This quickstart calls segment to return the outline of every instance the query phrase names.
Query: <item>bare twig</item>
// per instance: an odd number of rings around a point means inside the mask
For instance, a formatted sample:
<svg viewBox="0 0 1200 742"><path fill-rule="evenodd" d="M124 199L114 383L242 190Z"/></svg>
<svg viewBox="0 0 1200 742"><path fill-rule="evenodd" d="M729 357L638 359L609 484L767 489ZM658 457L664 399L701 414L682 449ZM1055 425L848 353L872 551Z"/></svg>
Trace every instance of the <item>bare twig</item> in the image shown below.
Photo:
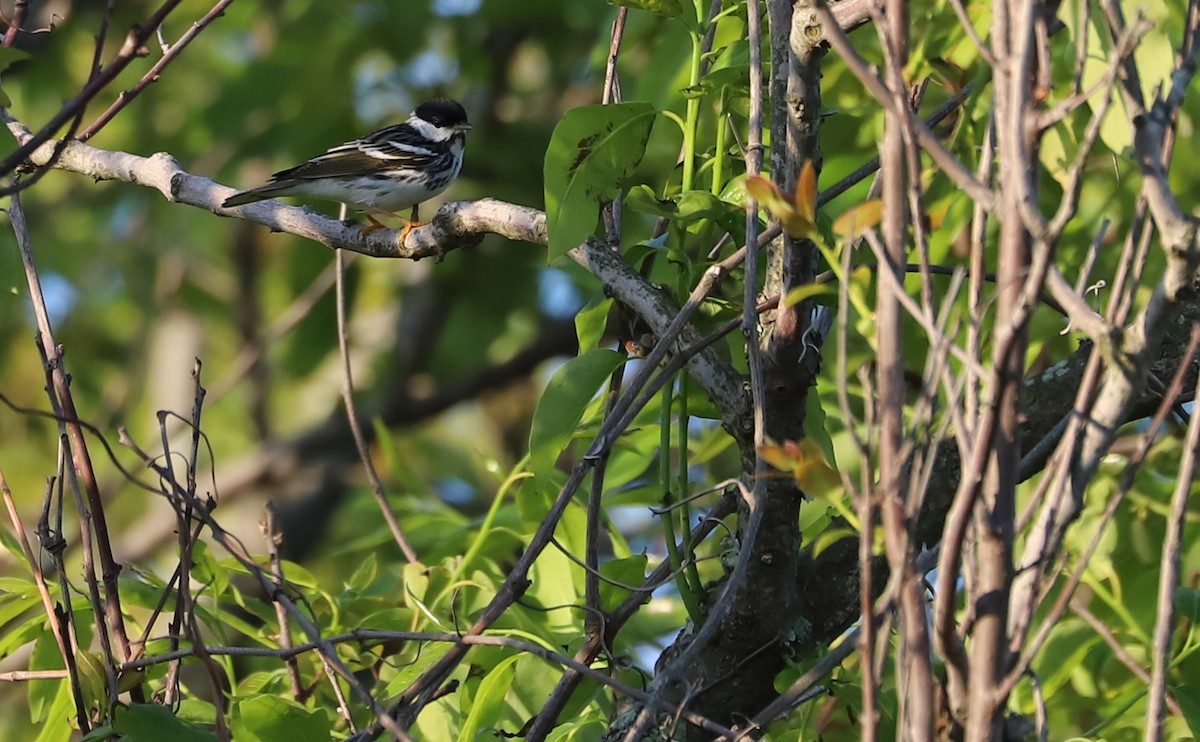
<svg viewBox="0 0 1200 742"><path fill-rule="evenodd" d="M60 109L39 131L20 143L18 149L0 162L0 176L10 173L20 164L26 162L43 143L48 142L63 125L81 115L87 103L106 87L136 58L142 53L145 43L150 39L167 16L180 4L181 0L164 0L163 4L145 21L131 30L118 54L96 74L92 75L88 82L75 97L65 103ZM18 188L14 185L0 191L0 195L8 195ZM34 162L40 167L46 167L53 161L52 157L40 163Z"/></svg>
<svg viewBox="0 0 1200 742"><path fill-rule="evenodd" d="M211 22L224 15L225 11L234 0L220 0L203 16L192 24L186 32L173 44L168 47L163 55L140 80L128 89L121 92L115 101L78 135L79 141L86 141L96 134L149 85L159 80L163 71Z"/></svg>
<svg viewBox="0 0 1200 742"><path fill-rule="evenodd" d="M1146 718L1147 722L1144 738L1145 742L1159 742L1163 737L1164 706L1167 693L1167 673L1171 664L1172 642L1175 626L1175 594L1178 586L1183 543L1183 532L1190 491L1194 485L1194 476L1197 459L1200 454L1200 416L1193 416L1189 426L1167 520L1167 529L1161 552L1158 599L1153 640L1152 667ZM1195 326L1192 333L1191 348L1200 343L1200 326Z"/></svg>
<svg viewBox="0 0 1200 742"><path fill-rule="evenodd" d="M354 385L347 329L345 298L345 250L335 250L336 278L336 314L338 341L342 364L342 393L345 410L352 435L380 513L401 552L409 563L419 563L419 558L403 531L388 499L384 485L375 467L369 447L363 433L354 397Z"/></svg>
<svg viewBox="0 0 1200 742"><path fill-rule="evenodd" d="M103 615L97 615L97 632L111 668L115 660L124 661L132 655L122 613L117 580L121 568L114 558L104 508L82 427L79 422L63 359L62 347L55 343L19 195L13 193L8 209L8 216L19 247L38 329L38 347L46 361L47 388L53 407L63 420L61 424L69 441L73 466L70 477L72 482L78 481L86 494L87 505L78 502L84 569L95 610L103 610ZM100 597L91 555L94 548L99 556L104 590L103 602ZM113 703L116 697L116 682L114 674L110 679ZM108 644L111 638L116 640L118 655L114 656Z"/></svg>

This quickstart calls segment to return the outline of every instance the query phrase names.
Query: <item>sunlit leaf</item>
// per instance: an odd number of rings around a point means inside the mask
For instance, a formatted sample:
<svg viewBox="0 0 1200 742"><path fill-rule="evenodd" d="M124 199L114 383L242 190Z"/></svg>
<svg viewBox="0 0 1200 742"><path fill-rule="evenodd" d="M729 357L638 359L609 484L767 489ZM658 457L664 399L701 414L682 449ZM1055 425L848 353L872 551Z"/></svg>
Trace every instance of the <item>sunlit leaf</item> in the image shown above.
<svg viewBox="0 0 1200 742"><path fill-rule="evenodd" d="M65 680L61 679L33 679L28 684L28 700L29 718L33 723L38 724L46 720L46 714ZM51 632L47 631L37 639L29 663L29 670L35 671L64 669L64 661Z"/></svg>
<svg viewBox="0 0 1200 742"><path fill-rule="evenodd" d="M754 175L747 177L744 186L746 192L762 206L774 218L778 220L786 233L794 237L802 237L810 235L814 228L811 219L807 219L797 211L793 200L784 195L773 182L760 176Z"/></svg>
<svg viewBox="0 0 1200 742"><path fill-rule="evenodd" d="M880 223L883 213L883 201L878 199L869 199L849 209L838 217L833 224L833 233L845 239L853 239L857 238Z"/></svg>
<svg viewBox="0 0 1200 742"><path fill-rule="evenodd" d="M469 714L464 722L457 738L459 742L474 742L480 733L495 726L504 708L504 701L516 672L515 663L522 655L515 654L496 665L481 682Z"/></svg>
<svg viewBox="0 0 1200 742"><path fill-rule="evenodd" d="M815 220L817 188L817 173L811 161L806 161L802 167L797 183L796 192L794 196L795 207L798 214L811 225Z"/></svg>
<svg viewBox="0 0 1200 742"><path fill-rule="evenodd" d="M260 695L240 701L236 705L230 726L234 738L240 742L277 742L282 739L291 742L327 742L330 738L329 717L319 709L309 710L292 701L273 696ZM153 739L185 739L181 737L161 736Z"/></svg>
<svg viewBox="0 0 1200 742"><path fill-rule="evenodd" d="M23 548L17 538L6 528L0 528L0 543L10 555L22 565L24 569L28 569L29 567Z"/></svg>
<svg viewBox="0 0 1200 742"><path fill-rule="evenodd" d="M782 306L793 306L811 297L825 295L832 295L836 293L834 288L830 285L825 283L811 283L799 286L792 289L786 294L782 302Z"/></svg>
<svg viewBox="0 0 1200 742"><path fill-rule="evenodd" d="M810 438L799 441L785 441L779 444L773 442L759 448L759 453L766 462L775 468L790 474L799 488L806 494L813 497L822 497L832 494L841 488L841 481L836 471L828 464L818 442Z"/></svg>
<svg viewBox="0 0 1200 742"><path fill-rule="evenodd" d="M600 296L595 298L576 314L574 320L578 344L581 351L585 351L595 348L600 342L607 327L608 317L613 305L613 298Z"/></svg>
<svg viewBox="0 0 1200 742"><path fill-rule="evenodd" d="M791 210L792 205L783 195L775 183L759 175L751 175L746 178L744 185L746 192L762 206L769 209L786 209Z"/></svg>
<svg viewBox="0 0 1200 742"><path fill-rule="evenodd" d="M58 684L58 692L46 716L46 721L38 726L40 730L34 742L66 742L73 738L73 730L71 725L74 721L73 717L75 712L72 692L69 682L63 681Z"/></svg>
<svg viewBox="0 0 1200 742"><path fill-rule="evenodd" d="M853 528L845 527L837 527L828 529L819 534L813 542L811 547L812 551L812 557L815 559L819 557L823 551L838 542L847 538L857 537L857 532Z"/></svg>

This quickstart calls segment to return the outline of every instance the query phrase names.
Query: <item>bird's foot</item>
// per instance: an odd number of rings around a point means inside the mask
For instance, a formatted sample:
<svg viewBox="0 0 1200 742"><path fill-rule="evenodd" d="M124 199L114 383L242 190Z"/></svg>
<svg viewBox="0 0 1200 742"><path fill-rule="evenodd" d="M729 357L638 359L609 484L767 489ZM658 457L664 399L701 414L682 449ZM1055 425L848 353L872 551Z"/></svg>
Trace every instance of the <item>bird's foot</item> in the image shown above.
<svg viewBox="0 0 1200 742"><path fill-rule="evenodd" d="M362 234L368 235L381 229L387 229L386 225L379 221L369 214L363 214L369 223L366 226L362 227Z"/></svg>
<svg viewBox="0 0 1200 742"><path fill-rule="evenodd" d="M403 219L404 225L398 238L398 243L402 245L404 244L410 232L417 227L427 226L430 222L426 221L412 220Z"/></svg>

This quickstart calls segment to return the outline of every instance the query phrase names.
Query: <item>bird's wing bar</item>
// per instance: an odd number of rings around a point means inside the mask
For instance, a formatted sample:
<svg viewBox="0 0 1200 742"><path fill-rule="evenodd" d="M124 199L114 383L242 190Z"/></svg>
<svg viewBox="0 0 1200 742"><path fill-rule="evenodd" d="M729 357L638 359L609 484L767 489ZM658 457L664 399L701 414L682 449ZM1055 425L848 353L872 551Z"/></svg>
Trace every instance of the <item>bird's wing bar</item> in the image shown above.
<svg viewBox="0 0 1200 742"><path fill-rule="evenodd" d="M440 152L430 146L430 142L421 136L413 127L406 124L400 124L387 127L372 133L361 139L344 146L353 146L375 157L405 161L414 159L419 162L426 162L439 156Z"/></svg>
<svg viewBox="0 0 1200 742"><path fill-rule="evenodd" d="M347 148L329 152L296 167L275 173L272 177L272 181L350 176L367 176L378 172L402 168L423 169L435 160L435 155L410 153L406 156L382 157L370 152L355 148Z"/></svg>

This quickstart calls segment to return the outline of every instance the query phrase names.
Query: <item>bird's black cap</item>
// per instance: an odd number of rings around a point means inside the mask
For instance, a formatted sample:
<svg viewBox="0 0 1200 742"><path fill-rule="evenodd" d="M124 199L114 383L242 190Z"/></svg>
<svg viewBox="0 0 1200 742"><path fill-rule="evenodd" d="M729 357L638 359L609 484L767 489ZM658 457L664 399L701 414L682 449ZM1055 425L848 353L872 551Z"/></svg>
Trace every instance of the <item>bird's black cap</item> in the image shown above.
<svg viewBox="0 0 1200 742"><path fill-rule="evenodd" d="M462 105L454 100L446 98L438 98L421 103L414 111L415 116L436 126L446 128L468 126L467 114Z"/></svg>

